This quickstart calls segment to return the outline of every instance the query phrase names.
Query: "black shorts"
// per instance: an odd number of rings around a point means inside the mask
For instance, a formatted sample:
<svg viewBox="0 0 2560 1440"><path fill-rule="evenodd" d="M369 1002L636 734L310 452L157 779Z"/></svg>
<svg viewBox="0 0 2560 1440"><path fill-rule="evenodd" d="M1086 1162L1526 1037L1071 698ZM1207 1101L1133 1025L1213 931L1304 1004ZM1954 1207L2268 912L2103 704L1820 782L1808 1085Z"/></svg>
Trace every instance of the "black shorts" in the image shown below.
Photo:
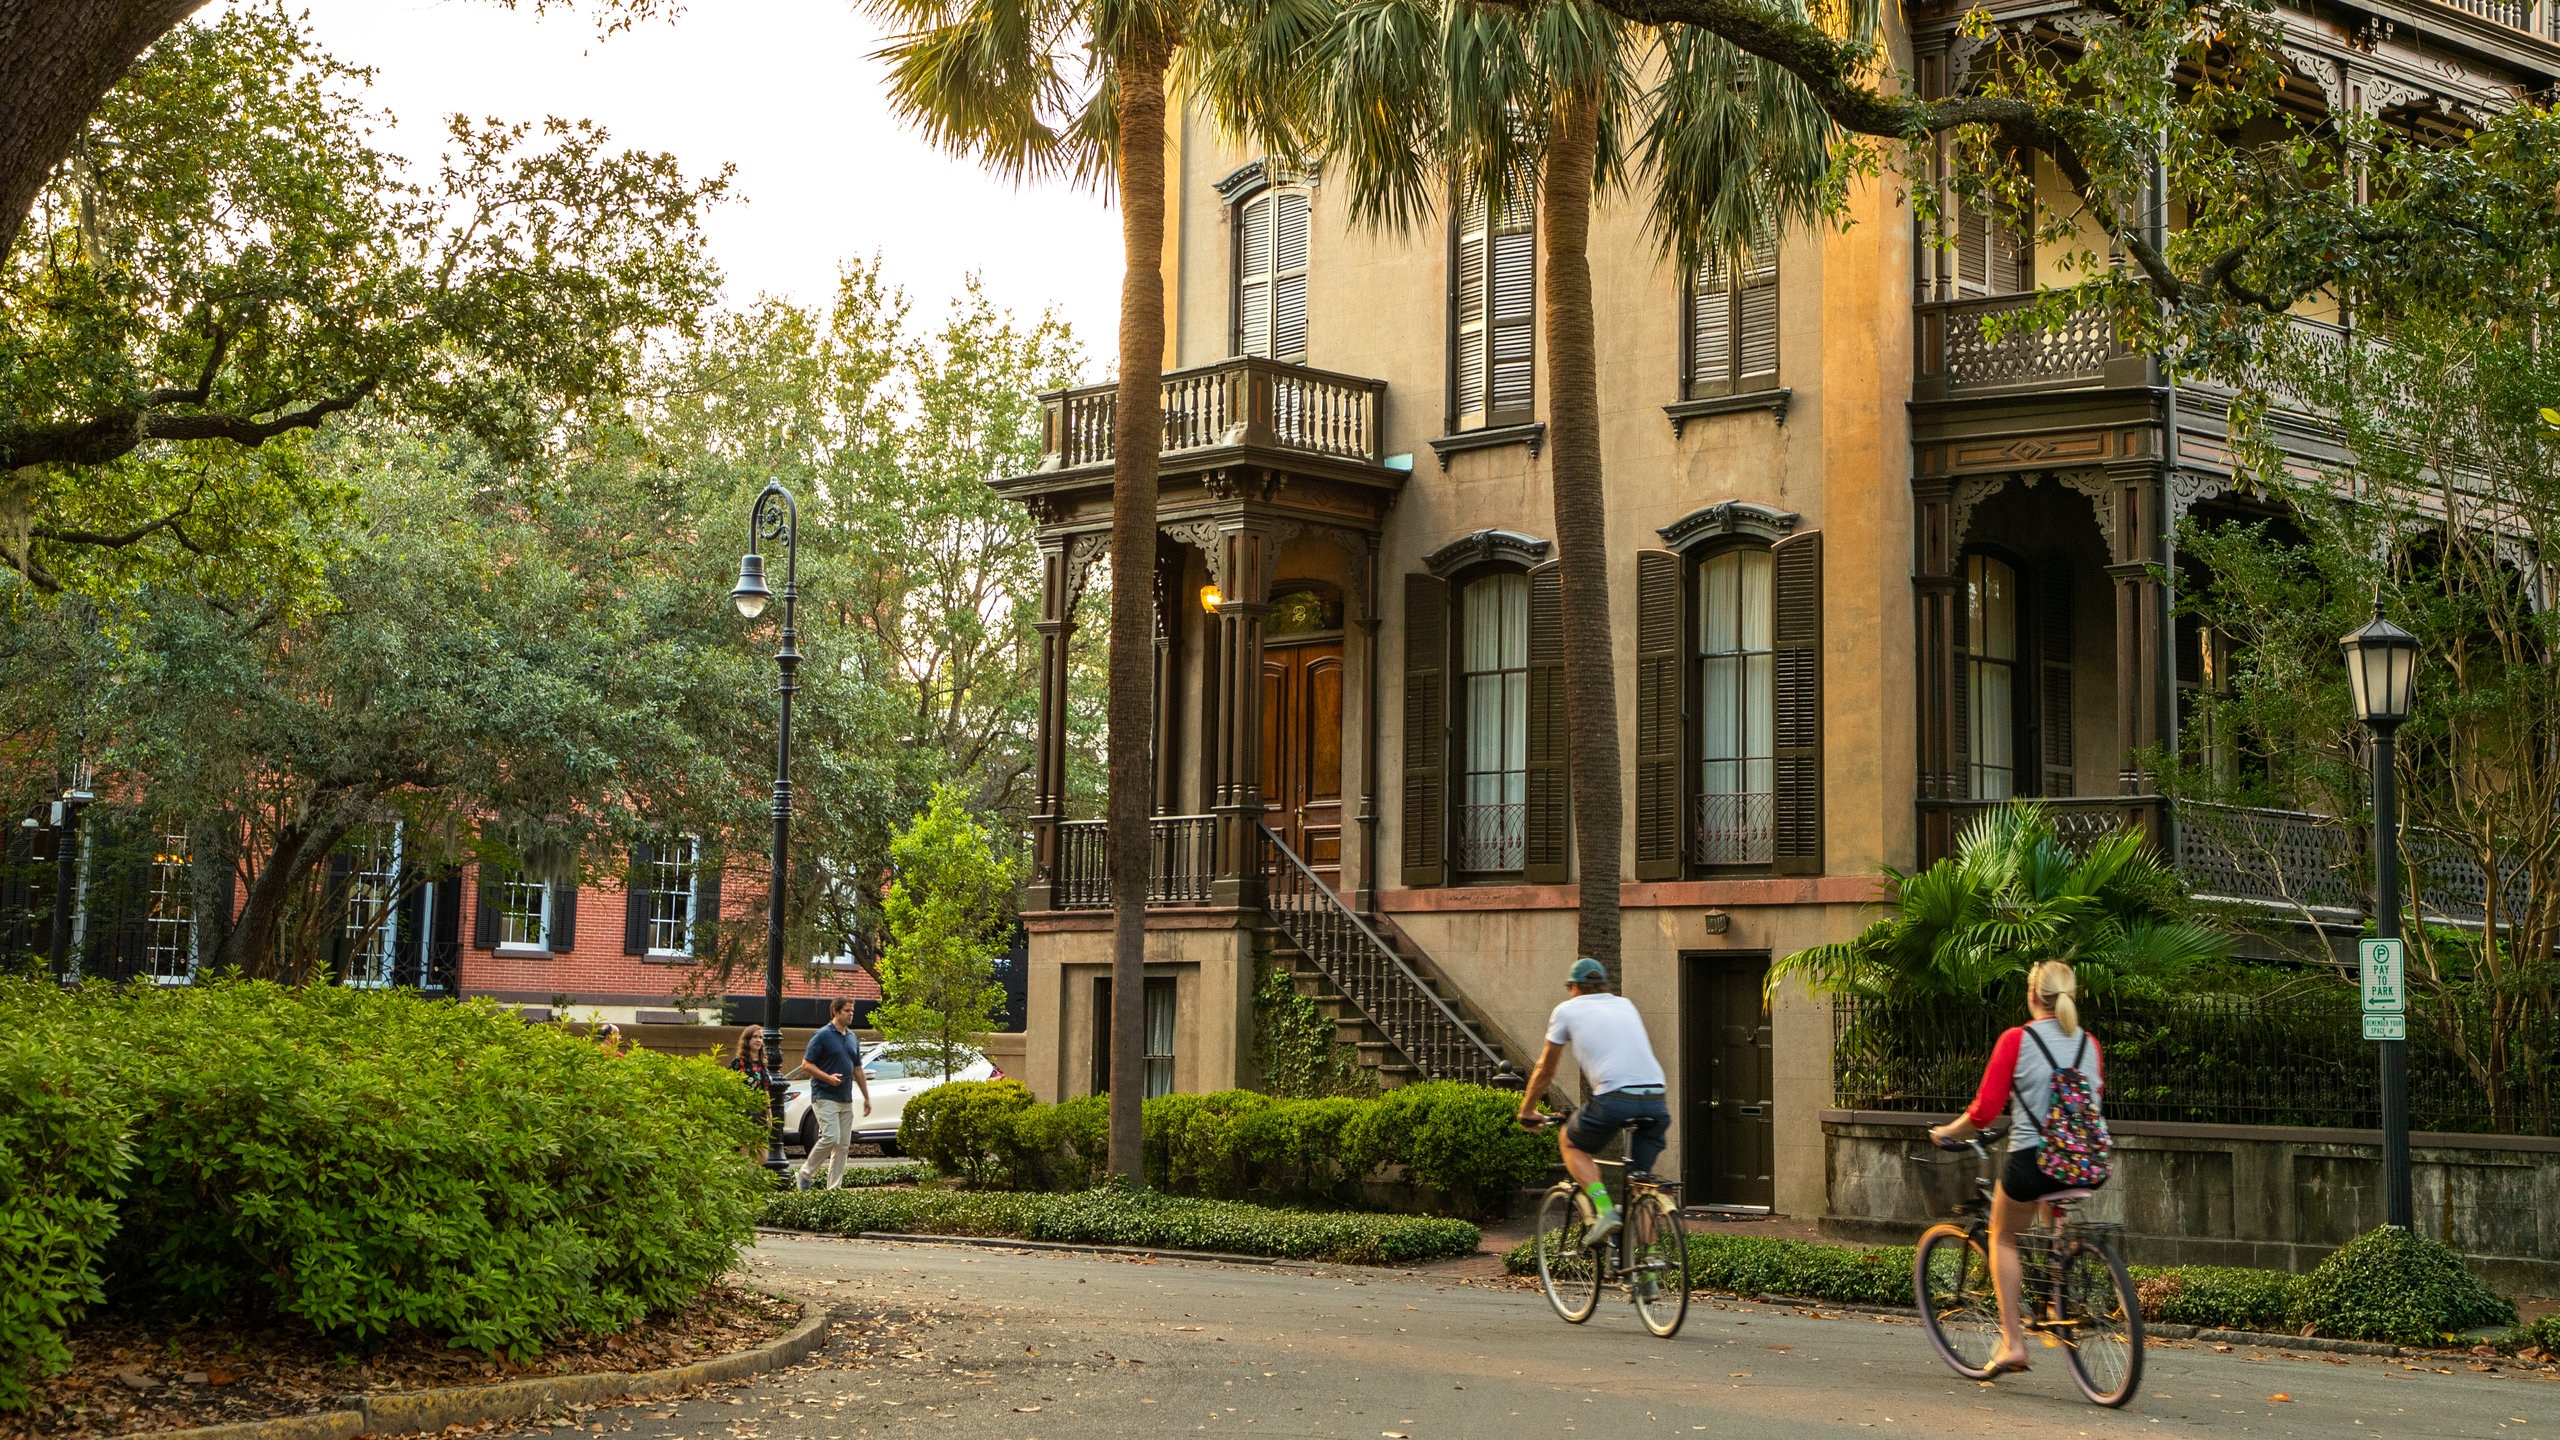
<svg viewBox="0 0 2560 1440"><path fill-rule="evenodd" d="M2032 1202L2067 1189L2081 1188L2054 1179L2040 1168L2039 1159L2042 1149L2038 1148L2011 1151L2002 1171L2000 1189L2013 1201Z"/></svg>

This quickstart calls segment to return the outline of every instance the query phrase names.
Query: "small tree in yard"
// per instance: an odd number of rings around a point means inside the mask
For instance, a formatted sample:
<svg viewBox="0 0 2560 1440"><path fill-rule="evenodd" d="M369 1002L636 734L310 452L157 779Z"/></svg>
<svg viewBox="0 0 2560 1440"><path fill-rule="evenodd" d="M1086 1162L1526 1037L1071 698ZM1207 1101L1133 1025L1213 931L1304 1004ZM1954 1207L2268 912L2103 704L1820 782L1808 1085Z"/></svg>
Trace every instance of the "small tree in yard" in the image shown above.
<svg viewBox="0 0 2560 1440"><path fill-rule="evenodd" d="M878 968L884 998L872 1017L890 1057L933 1068L947 1079L969 1063L1006 999L993 966L1008 921L1015 863L997 855L986 834L950 786L939 786L928 807L891 845L896 876L883 895L888 937Z"/></svg>

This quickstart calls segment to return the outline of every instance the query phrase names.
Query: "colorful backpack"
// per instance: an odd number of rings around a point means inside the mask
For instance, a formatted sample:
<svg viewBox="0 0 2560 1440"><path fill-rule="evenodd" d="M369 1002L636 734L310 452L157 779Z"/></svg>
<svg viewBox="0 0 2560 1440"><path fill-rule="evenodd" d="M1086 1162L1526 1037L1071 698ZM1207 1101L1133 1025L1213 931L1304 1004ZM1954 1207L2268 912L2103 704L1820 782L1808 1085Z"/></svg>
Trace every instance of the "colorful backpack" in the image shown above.
<svg viewBox="0 0 2560 1440"><path fill-rule="evenodd" d="M2103 1185L2111 1175L2111 1141L2090 1081L2079 1068L2089 1044L2085 1031L2071 1066L2061 1066L2032 1027L2021 1032L2034 1043L2051 1069L2047 1114L2039 1124L2031 1114L2026 1117L2042 1139L2037 1166L2050 1179L2072 1188L2088 1189Z"/></svg>

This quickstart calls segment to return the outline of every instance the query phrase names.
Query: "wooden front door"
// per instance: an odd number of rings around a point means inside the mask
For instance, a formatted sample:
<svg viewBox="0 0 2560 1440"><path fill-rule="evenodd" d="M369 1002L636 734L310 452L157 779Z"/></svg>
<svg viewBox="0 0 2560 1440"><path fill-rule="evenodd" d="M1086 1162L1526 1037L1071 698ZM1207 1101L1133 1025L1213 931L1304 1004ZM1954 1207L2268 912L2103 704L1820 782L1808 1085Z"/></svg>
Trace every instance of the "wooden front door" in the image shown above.
<svg viewBox="0 0 2560 1440"><path fill-rule="evenodd" d="M1774 1107L1772 1103L1771 1025L1762 992L1768 964L1766 955L1713 953L1684 956L1681 1003L1683 1099L1681 1125L1687 1198L1694 1204L1766 1207L1773 1205Z"/></svg>
<svg viewBox="0 0 2560 1440"><path fill-rule="evenodd" d="M1341 849L1342 739L1344 668L1341 642L1265 647L1260 782L1268 826L1330 885L1338 887Z"/></svg>

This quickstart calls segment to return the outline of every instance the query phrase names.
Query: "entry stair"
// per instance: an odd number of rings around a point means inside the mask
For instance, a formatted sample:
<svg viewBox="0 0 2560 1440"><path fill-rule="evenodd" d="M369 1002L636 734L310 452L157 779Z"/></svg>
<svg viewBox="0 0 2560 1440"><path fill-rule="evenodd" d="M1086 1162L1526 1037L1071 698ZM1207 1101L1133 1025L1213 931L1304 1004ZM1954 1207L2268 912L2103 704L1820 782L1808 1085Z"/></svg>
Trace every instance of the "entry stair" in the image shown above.
<svg viewBox="0 0 2560 1440"><path fill-rule="evenodd" d="M1481 1011L1402 932L1363 917L1320 879L1301 857L1266 827L1255 827L1263 885L1263 913L1256 927L1256 954L1288 968L1295 988L1333 1022L1337 1042L1351 1047L1382 1090L1422 1081L1448 1080L1517 1089L1525 1083L1525 1073Z"/></svg>

